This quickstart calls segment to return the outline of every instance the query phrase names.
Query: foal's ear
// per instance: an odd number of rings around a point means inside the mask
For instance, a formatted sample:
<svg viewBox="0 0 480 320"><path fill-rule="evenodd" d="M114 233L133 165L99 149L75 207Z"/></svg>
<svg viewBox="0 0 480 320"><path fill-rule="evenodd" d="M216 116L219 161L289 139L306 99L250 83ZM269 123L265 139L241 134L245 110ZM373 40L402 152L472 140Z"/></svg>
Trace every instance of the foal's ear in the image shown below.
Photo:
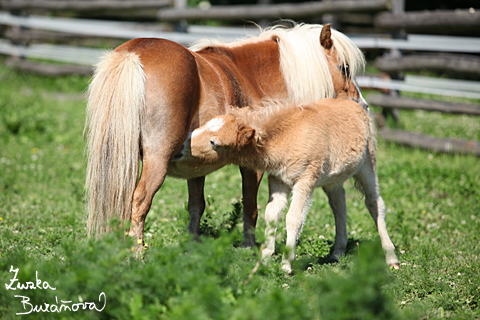
<svg viewBox="0 0 480 320"><path fill-rule="evenodd" d="M255 135L255 130L252 128L245 128L241 130L240 131L237 136L237 145L239 146L243 146L249 144L253 139Z"/></svg>
<svg viewBox="0 0 480 320"><path fill-rule="evenodd" d="M324 25L321 31L320 38L320 42L322 46L323 47L328 50L332 48L333 44L333 41L331 37L331 31L330 24L325 24L327 25Z"/></svg>

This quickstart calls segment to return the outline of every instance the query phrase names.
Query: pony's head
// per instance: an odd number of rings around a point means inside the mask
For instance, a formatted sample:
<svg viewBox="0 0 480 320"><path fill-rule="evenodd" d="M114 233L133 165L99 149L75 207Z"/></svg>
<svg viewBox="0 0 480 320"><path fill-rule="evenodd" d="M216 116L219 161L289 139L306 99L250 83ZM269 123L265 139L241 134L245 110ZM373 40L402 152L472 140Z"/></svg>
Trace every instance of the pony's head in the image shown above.
<svg viewBox="0 0 480 320"><path fill-rule="evenodd" d="M224 164L236 163L233 158L238 150L252 142L255 136L255 129L246 127L238 123L236 117L232 115L221 115L213 118L204 125L194 130L183 144L182 148L175 158L175 160L190 163L198 162L201 163L220 163Z"/></svg>
<svg viewBox="0 0 480 320"><path fill-rule="evenodd" d="M368 107L359 89L354 80L356 74L363 71L365 63L364 55L360 50L346 35L331 28L330 24L322 25L299 24L289 29L278 26L265 30L259 38L267 38L275 40L278 44L280 52L280 63L288 93L289 101L296 103L301 103L307 101L316 101L326 98L346 98L354 100L366 109Z"/></svg>
<svg viewBox="0 0 480 320"><path fill-rule="evenodd" d="M368 109L368 105L361 93L355 81L354 76L359 66L354 66L351 68L349 60L358 64L358 58L354 57L350 59L340 58L338 51L341 44L334 45L334 41L332 38L332 32L329 24L327 24L321 29L320 39L320 43L323 48L330 62L329 64L329 68L331 75L335 93L335 98L345 98L354 100L366 110Z"/></svg>

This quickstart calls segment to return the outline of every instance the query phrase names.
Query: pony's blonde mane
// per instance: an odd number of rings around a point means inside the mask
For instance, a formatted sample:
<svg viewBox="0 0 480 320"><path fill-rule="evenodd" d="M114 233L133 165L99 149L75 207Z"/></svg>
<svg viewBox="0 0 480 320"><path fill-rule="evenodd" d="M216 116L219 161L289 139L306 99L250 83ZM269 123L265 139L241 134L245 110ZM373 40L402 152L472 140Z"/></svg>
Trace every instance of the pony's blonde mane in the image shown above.
<svg viewBox="0 0 480 320"><path fill-rule="evenodd" d="M221 46L231 48L237 47L249 43L271 40L275 40L279 44L281 68L288 91L288 100L297 103L304 101L315 101L325 98L335 98L334 87L328 66L328 58L320 42L320 35L323 25L298 24L291 28L286 28L282 26L275 26L263 30L258 37L250 37L229 43L225 43L217 40L205 39L194 44L190 49L197 51L209 46ZM337 54L338 63L349 66L349 78L354 78L357 73L363 71L365 63L364 56L357 46L344 34L332 29L333 48Z"/></svg>

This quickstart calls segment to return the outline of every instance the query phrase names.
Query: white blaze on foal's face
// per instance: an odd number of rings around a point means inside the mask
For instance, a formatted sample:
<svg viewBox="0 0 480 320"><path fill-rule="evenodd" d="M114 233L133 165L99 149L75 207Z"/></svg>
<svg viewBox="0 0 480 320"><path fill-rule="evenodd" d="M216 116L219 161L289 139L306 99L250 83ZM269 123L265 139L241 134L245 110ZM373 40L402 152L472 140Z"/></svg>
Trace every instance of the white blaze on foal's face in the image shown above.
<svg viewBox="0 0 480 320"><path fill-rule="evenodd" d="M190 146L192 156L206 162L214 162L222 159L221 155L225 153L224 151L229 148L235 146L237 130L236 122L234 117L229 115L219 116L212 119L202 126L192 132Z"/></svg>
<svg viewBox="0 0 480 320"><path fill-rule="evenodd" d="M198 128L192 132L192 138L200 134L206 130L210 131L211 132L215 132L219 130L224 124L225 123L223 119L224 118L220 118L216 117L207 122L205 125L199 128Z"/></svg>

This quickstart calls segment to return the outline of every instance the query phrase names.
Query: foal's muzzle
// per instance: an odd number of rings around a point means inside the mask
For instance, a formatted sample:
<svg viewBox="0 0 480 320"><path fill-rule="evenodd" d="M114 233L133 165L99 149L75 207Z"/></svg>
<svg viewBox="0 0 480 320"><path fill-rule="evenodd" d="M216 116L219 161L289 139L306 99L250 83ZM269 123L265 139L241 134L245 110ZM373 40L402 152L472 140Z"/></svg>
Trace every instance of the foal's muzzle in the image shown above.
<svg viewBox="0 0 480 320"><path fill-rule="evenodd" d="M369 105L364 101L366 100L361 99L363 100L357 101L356 101L364 110L368 112L369 110Z"/></svg>
<svg viewBox="0 0 480 320"><path fill-rule="evenodd" d="M353 100L359 104L367 113L369 112L369 108L368 104L363 97L359 88L355 80L353 80L353 82L358 93L359 97L356 99L351 99Z"/></svg>
<svg viewBox="0 0 480 320"><path fill-rule="evenodd" d="M354 101L360 105L368 114L369 111L369 107L365 100L361 99L361 100L354 98L349 98L349 99Z"/></svg>

